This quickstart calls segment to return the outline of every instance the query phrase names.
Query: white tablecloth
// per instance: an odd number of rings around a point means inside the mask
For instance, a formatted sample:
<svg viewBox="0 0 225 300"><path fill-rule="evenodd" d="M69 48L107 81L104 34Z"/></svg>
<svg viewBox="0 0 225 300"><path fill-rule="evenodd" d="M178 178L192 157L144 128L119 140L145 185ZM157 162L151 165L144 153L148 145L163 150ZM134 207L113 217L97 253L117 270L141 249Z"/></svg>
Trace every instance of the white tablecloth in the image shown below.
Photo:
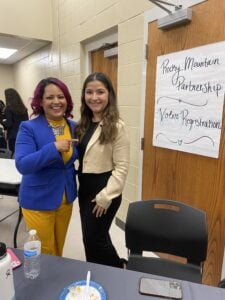
<svg viewBox="0 0 225 300"><path fill-rule="evenodd" d="M22 176L17 170L15 164L15 160L13 159L8 159L0 158L0 183L13 184L20 184Z"/></svg>

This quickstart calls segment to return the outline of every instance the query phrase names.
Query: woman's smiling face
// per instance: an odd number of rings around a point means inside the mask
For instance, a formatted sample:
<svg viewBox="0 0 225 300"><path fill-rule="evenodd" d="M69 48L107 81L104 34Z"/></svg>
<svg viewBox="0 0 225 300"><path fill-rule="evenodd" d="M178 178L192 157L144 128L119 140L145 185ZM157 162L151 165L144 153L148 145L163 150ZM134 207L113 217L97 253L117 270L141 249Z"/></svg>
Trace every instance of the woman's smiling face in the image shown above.
<svg viewBox="0 0 225 300"><path fill-rule="evenodd" d="M86 85L85 92L85 101L86 105L90 108L93 113L93 118L94 116L95 121L100 121L102 116L103 112L108 104L109 98L109 93L103 83L97 80L93 80L95 81L91 81Z"/></svg>
<svg viewBox="0 0 225 300"><path fill-rule="evenodd" d="M44 111L46 118L53 120L61 120L65 114L67 107L67 101L62 91L57 85L53 84L48 84L45 88L42 100L41 105Z"/></svg>

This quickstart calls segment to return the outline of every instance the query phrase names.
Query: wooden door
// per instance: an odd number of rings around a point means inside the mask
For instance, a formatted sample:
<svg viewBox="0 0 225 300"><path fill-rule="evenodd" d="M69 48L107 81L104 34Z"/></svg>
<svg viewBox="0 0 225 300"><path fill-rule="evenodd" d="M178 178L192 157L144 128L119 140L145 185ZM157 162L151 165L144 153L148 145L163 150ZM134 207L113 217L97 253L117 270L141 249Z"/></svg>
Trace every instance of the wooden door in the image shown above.
<svg viewBox="0 0 225 300"><path fill-rule="evenodd" d="M117 74L118 60L117 55L116 55L109 57L104 57L104 51L112 48L117 47L117 42L113 44L107 45L100 48L91 52L91 66L92 72L101 72L107 74L111 80L114 88L116 93L117 91Z"/></svg>
<svg viewBox="0 0 225 300"><path fill-rule="evenodd" d="M224 220L225 212L225 153L224 112L223 115L223 125L221 133L220 153L218 159L211 158L152 146L155 95L156 63L157 56L178 51L225 40L225 1L219 0L209 0L191 8L193 12L192 22L186 25L165 31L158 29L156 21L149 24L149 31L148 42L149 48L146 81L146 93L145 116L143 166L142 199L159 198L163 198L172 199L184 202L204 210L207 212L209 237L207 261L204 266L204 271L203 282L206 284L217 285L220 280L225 242L225 224Z"/></svg>

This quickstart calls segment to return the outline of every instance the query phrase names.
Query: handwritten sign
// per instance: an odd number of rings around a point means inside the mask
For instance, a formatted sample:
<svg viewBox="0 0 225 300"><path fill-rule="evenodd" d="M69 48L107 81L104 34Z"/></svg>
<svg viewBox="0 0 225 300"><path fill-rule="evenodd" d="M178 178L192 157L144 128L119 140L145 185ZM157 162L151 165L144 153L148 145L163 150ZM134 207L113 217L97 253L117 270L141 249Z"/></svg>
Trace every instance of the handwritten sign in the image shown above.
<svg viewBox="0 0 225 300"><path fill-rule="evenodd" d="M154 130L153 135L153 145L160 147L192 153L217 158L219 154L220 139L222 124L222 118L225 87L225 57L224 52L225 46L225 42L221 42L165 55L157 57L156 93L155 100Z"/></svg>

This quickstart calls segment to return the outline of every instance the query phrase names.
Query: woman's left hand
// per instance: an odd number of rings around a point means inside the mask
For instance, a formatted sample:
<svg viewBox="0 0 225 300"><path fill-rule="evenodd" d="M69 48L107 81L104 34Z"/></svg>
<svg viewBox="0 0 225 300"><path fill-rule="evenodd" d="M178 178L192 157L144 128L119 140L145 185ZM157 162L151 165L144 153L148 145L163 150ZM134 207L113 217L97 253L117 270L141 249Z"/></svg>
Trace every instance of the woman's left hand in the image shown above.
<svg viewBox="0 0 225 300"><path fill-rule="evenodd" d="M104 214L106 214L107 210L100 206L96 203L92 211L93 214L96 214L96 217L100 217ZM90 202L96 202L96 199L94 199Z"/></svg>

